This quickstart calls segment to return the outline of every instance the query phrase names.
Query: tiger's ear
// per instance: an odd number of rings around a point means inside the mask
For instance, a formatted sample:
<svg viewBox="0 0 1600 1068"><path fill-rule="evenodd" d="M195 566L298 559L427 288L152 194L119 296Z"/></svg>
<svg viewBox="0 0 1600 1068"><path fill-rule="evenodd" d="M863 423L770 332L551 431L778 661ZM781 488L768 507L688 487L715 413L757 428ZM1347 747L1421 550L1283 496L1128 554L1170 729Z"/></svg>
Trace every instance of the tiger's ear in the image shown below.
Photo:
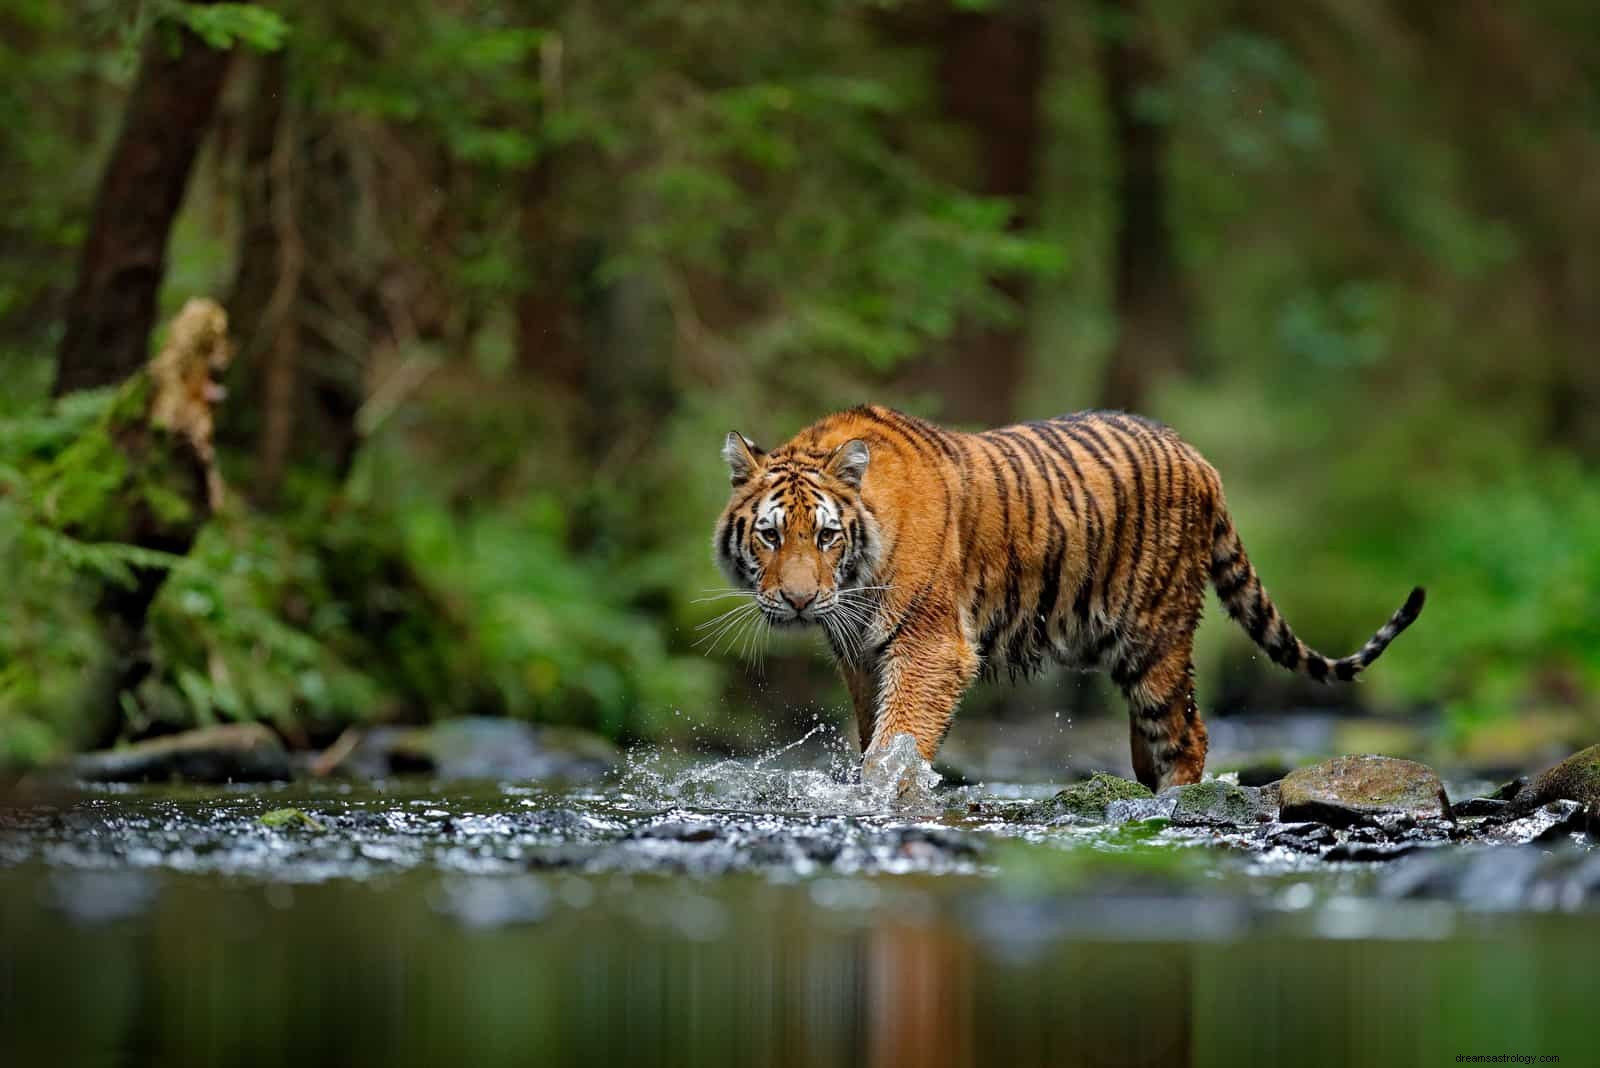
<svg viewBox="0 0 1600 1068"><path fill-rule="evenodd" d="M870 451L865 442L860 439L853 439L837 447L829 457L826 466L828 473L853 488L859 488L870 460Z"/></svg>
<svg viewBox="0 0 1600 1068"><path fill-rule="evenodd" d="M722 450L722 457L730 467L732 485L737 486L749 480L760 466L761 458L765 456L764 450L738 432L730 431L725 440Z"/></svg>

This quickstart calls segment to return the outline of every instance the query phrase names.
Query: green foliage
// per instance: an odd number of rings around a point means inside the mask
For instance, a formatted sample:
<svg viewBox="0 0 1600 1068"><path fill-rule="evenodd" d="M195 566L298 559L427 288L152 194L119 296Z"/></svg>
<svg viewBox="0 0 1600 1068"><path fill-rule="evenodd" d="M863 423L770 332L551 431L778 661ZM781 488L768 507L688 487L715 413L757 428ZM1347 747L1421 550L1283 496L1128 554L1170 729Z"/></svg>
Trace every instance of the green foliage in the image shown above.
<svg viewBox="0 0 1600 1068"><path fill-rule="evenodd" d="M1094 405L1117 322L1114 287L1121 166L1105 99L1104 46L1153 27L1098 6L1051 6L1038 199L1017 229L1018 205L976 192L984 165L944 93L927 9L883 0L589 3L227 3L7 0L0 7L0 241L0 566L17 579L0 614L0 760L36 761L87 737L86 684L104 667L94 597L149 567L170 572L150 619L155 671L124 709L127 729L257 717L318 738L349 722L497 711L641 736L750 716L732 656L697 654L694 628L715 616L707 535L728 491L716 444L734 426L771 445L827 409L872 398L937 415L943 399L918 374L964 326L1026 329L1032 363L1018 384L975 366L961 389L1011 388L1027 418ZM1465 732L1528 708L1593 714L1600 685L1600 561L1600 437L1582 416L1600 402L1592 357L1595 200L1573 192L1600 157L1582 74L1600 55L1600 24L1582 4L1497 7L1495 20L1439 20L1401 4L1349 20L1327 5L1159 5L1150 39L1164 74L1138 86L1133 111L1166 139L1168 208L1191 308L1189 365L1148 400L1218 466L1250 553L1298 631L1332 653L1362 640L1415 582L1430 587L1429 610L1357 691L1355 700L1442 703ZM324 457L297 451L274 510L251 508L254 443L242 431L223 453L233 502L182 561L121 544L131 509L178 521L184 496L128 465L110 437L134 390L44 401L93 192L140 46L156 23L187 27L213 46L285 53L285 188L334 190L315 218L272 217L273 243L338 222L367 291L313 257L296 280L305 332L330 348L300 353L302 378L360 383L356 469L335 480ZM239 230L244 100L229 97L173 238L166 307L195 292L228 293L236 260L258 253ZM1202 686L1233 686L1252 669L1242 638L1215 619L1201 637ZM566 307L548 352L524 334L529 295ZM807 685L771 698L796 705L834 691L830 675L806 670ZM258 426L261 393L240 392L220 417ZM1003 17L1006 4L955 0L952 7ZM777 646L782 658L812 655L802 639Z"/></svg>
<svg viewBox="0 0 1600 1068"><path fill-rule="evenodd" d="M164 8L163 13L193 32L212 49L225 50L241 44L255 51L268 52L280 49L289 35L289 26L281 14L266 7L251 3L218 3L212 4L174 3Z"/></svg>

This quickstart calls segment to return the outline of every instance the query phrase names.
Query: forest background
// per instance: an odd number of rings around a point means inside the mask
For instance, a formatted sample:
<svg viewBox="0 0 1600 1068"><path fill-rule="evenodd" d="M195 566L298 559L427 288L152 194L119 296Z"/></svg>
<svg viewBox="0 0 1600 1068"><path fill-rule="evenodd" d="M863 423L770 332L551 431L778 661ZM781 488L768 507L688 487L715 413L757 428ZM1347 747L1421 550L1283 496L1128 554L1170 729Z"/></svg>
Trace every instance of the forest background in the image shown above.
<svg viewBox="0 0 1600 1068"><path fill-rule="evenodd" d="M1358 645L1416 583L1430 587L1429 612L1359 688L1321 689L1277 672L1216 618L1201 633L1201 701L1221 713L1324 704L1436 717L1460 752L1517 738L1591 742L1600 706L1600 11L1584 0L960 2L869 0L439 0L180 3L173 0L0 0L0 764L27 767L72 750L219 721L265 720L296 744L323 745L347 725L483 713L584 725L612 736L741 748L846 706L814 637L778 641L755 669L735 649L696 647L697 627L717 615L709 535L728 488L718 446L730 427L770 446L828 410L872 400L969 428L1103 405L1169 421L1216 464L1255 564L1300 634L1335 655ZM222 500L156 483L147 439L118 431L119 409L178 309L193 295L223 304L237 349L215 417ZM962 718L1121 715L1103 683L1052 674L1026 687L982 687Z"/></svg>

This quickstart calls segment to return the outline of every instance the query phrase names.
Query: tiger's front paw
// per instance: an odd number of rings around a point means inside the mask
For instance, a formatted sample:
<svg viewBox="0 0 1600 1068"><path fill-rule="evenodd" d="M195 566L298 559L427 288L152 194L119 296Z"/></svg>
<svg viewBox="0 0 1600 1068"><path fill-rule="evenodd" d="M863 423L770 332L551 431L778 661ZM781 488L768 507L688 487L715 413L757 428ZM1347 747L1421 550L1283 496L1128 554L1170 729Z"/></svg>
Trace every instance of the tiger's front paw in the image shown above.
<svg viewBox="0 0 1600 1068"><path fill-rule="evenodd" d="M933 789L941 782L941 777L921 755L915 737L907 732L893 735L886 743L869 750L864 756L862 768L862 782L875 794L889 801L902 803L931 800Z"/></svg>

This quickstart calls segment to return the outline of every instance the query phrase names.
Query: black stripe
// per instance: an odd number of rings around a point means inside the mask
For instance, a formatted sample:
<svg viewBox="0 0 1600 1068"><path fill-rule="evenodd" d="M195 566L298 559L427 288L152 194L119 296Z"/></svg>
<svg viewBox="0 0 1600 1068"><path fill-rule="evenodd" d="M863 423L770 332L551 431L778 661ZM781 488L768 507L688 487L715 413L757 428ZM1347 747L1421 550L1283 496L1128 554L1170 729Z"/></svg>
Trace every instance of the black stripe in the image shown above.
<svg viewBox="0 0 1600 1068"><path fill-rule="evenodd" d="M1241 589L1248 585L1252 577L1252 569L1244 567L1215 582L1215 589L1220 599L1232 610L1232 603L1235 596Z"/></svg>
<svg viewBox="0 0 1600 1068"><path fill-rule="evenodd" d="M1242 554L1239 550L1232 550L1224 560L1214 560L1210 565L1210 571L1214 581L1218 580L1230 570L1239 559Z"/></svg>
<svg viewBox="0 0 1600 1068"><path fill-rule="evenodd" d="M1100 597L1103 609L1107 609L1106 596L1115 568L1114 562L1115 554L1120 551L1122 532L1125 526L1124 486L1108 458L1109 448L1092 427L1079 423L1067 423L1062 426L1063 432L1085 448L1106 473L1112 485L1116 508L1114 531L1102 565L1104 570L1104 582L1100 584ZM1080 433L1091 439L1086 442ZM1089 595L1092 601L1093 595L1092 589Z"/></svg>
<svg viewBox="0 0 1600 1068"><path fill-rule="evenodd" d="M1082 474L1070 452L1070 447L1060 440L1059 436L1045 424L1036 422L1025 424L1043 439L1043 444L1034 441L1033 446L1041 458L1041 462L1050 472L1061 488L1061 494L1074 519L1080 519L1080 512L1077 500L1077 487L1064 469L1059 466L1062 460L1070 467L1073 475L1081 484ZM1046 449L1055 457L1054 462L1044 455Z"/></svg>
<svg viewBox="0 0 1600 1068"><path fill-rule="evenodd" d="M1273 660L1282 666L1292 671L1298 666L1300 659L1299 642L1285 621L1279 629L1279 639L1273 648L1269 650L1269 654Z"/></svg>
<svg viewBox="0 0 1600 1068"><path fill-rule="evenodd" d="M1030 482L1027 478L1026 465L1013 447L999 435L994 435L991 440L995 448L1000 451L1016 479L1017 485L1016 492L1025 505L1027 520L1026 536L1032 538L1036 514Z"/></svg>
<svg viewBox="0 0 1600 1068"><path fill-rule="evenodd" d="M894 430L913 450L926 459L933 460L933 447L926 435L916 432L900 414L891 409L874 407L868 409L866 414L881 426Z"/></svg>
<svg viewBox="0 0 1600 1068"><path fill-rule="evenodd" d="M1182 477L1181 510L1178 520L1179 535L1165 572L1153 589L1150 599L1151 605L1159 605L1167 600L1174 582L1182 566L1187 560L1192 549L1191 542L1192 506L1190 476L1187 464L1178 464L1177 468Z"/></svg>
<svg viewBox="0 0 1600 1068"><path fill-rule="evenodd" d="M875 656L881 658L884 654L894 643L902 633L907 623L914 615L925 599L935 580L931 577L918 591L909 603L892 630L882 643L876 649Z"/></svg>
<svg viewBox="0 0 1600 1068"><path fill-rule="evenodd" d="M1139 580L1140 569L1146 550L1146 496L1140 458L1135 455L1126 438L1130 436L1126 430L1120 427L1107 427L1117 431L1119 447L1132 468L1136 507L1135 523L1129 547L1131 556L1128 579L1121 612L1126 613L1135 608L1134 592Z"/></svg>
<svg viewBox="0 0 1600 1068"><path fill-rule="evenodd" d="M1252 607L1252 615L1249 621L1248 631L1253 641L1261 645L1267 628L1273 615L1272 607L1265 594L1264 587L1257 583L1255 587L1256 594Z"/></svg>
<svg viewBox="0 0 1600 1068"><path fill-rule="evenodd" d="M1325 657L1314 654L1307 658L1305 665L1305 673L1317 681L1324 681L1329 671L1329 662Z"/></svg>
<svg viewBox="0 0 1600 1068"><path fill-rule="evenodd" d="M1059 596L1061 571L1067 540L1064 531L1058 521L1053 523L1046 555L1039 598L1035 607L1033 623L1035 644L1042 653L1051 647L1049 636L1049 623L1054 617Z"/></svg>

